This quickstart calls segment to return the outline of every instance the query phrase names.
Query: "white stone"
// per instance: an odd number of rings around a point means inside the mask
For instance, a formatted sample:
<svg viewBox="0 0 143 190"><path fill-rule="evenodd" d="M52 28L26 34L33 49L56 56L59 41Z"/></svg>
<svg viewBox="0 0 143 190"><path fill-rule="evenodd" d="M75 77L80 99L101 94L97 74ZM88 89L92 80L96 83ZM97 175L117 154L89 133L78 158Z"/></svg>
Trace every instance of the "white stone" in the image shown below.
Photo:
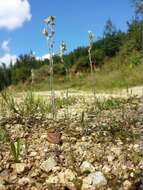
<svg viewBox="0 0 143 190"><path fill-rule="evenodd" d="M16 173L19 174L23 173L25 171L26 165L25 163L16 163L14 166Z"/></svg>
<svg viewBox="0 0 143 190"><path fill-rule="evenodd" d="M102 172L98 171L99 172L92 173L88 175L88 176L83 179L83 181L82 190L85 190L90 189L99 188L106 185L107 183L107 181Z"/></svg>
<svg viewBox="0 0 143 190"><path fill-rule="evenodd" d="M122 170L126 170L127 168L127 166L125 165L123 165L121 166Z"/></svg>
<svg viewBox="0 0 143 190"><path fill-rule="evenodd" d="M134 176L134 173L132 172L131 171L130 175L133 179Z"/></svg>
<svg viewBox="0 0 143 190"><path fill-rule="evenodd" d="M2 184L0 184L0 190L6 190L6 187Z"/></svg>
<svg viewBox="0 0 143 190"><path fill-rule="evenodd" d="M87 172L94 172L95 170L94 166L90 163L87 161L85 161L81 164L80 169L82 173Z"/></svg>
<svg viewBox="0 0 143 190"><path fill-rule="evenodd" d="M114 152L115 155L119 156L121 153L121 148L117 147L111 147L111 151Z"/></svg>
<svg viewBox="0 0 143 190"><path fill-rule="evenodd" d="M84 135L81 139L82 141L86 141L86 137Z"/></svg>
<svg viewBox="0 0 143 190"><path fill-rule="evenodd" d="M18 184L21 186L23 186L30 183L30 179L26 177L24 177L18 180Z"/></svg>
<svg viewBox="0 0 143 190"><path fill-rule="evenodd" d="M136 152L140 152L140 145L139 144L135 144L133 147Z"/></svg>
<svg viewBox="0 0 143 190"><path fill-rule="evenodd" d="M37 154L37 152L31 152L29 156L30 157L35 157Z"/></svg>
<svg viewBox="0 0 143 190"><path fill-rule="evenodd" d="M50 158L43 162L40 167L41 169L42 170L48 173L48 172L52 171L52 170L57 164L57 163L53 157L50 157Z"/></svg>
<svg viewBox="0 0 143 190"><path fill-rule="evenodd" d="M57 166L53 167L52 171L55 173L56 172L60 171L61 170L60 166Z"/></svg>
<svg viewBox="0 0 143 190"><path fill-rule="evenodd" d="M102 169L102 171L106 174L110 172L111 170L111 169L108 165L104 165Z"/></svg>
<svg viewBox="0 0 143 190"><path fill-rule="evenodd" d="M47 184L58 184L59 183L59 179L58 176L55 176L51 175L46 181Z"/></svg>
<svg viewBox="0 0 143 190"><path fill-rule="evenodd" d="M112 162L114 160L114 156L110 155L108 155L107 158L108 162Z"/></svg>
<svg viewBox="0 0 143 190"><path fill-rule="evenodd" d="M125 182L124 180L123 186L124 190L128 190L131 186L132 185L130 181L126 180Z"/></svg>
<svg viewBox="0 0 143 190"><path fill-rule="evenodd" d="M72 170L68 169L66 169L66 170L59 173L58 176L60 180L60 183L66 184L70 182L71 182L76 179L76 175Z"/></svg>
<svg viewBox="0 0 143 190"><path fill-rule="evenodd" d="M47 138L47 134L42 134L40 138L42 139L46 139Z"/></svg>

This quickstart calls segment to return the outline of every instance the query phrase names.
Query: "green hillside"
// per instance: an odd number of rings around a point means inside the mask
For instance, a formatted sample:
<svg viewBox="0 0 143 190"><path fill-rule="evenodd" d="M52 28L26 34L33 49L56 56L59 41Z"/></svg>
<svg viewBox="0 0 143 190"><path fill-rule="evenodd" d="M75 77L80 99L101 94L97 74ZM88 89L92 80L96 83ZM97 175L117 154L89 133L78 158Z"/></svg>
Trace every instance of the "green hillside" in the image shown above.
<svg viewBox="0 0 143 190"><path fill-rule="evenodd" d="M142 22L137 19L128 23L128 32L122 32L116 29L111 20L107 20L104 29L103 33L103 37L95 41L92 48L91 53L92 63L94 71L91 77L90 71L90 67L88 55L88 47L80 47L71 52L63 57L64 62L62 63L59 55L54 55L54 67L55 87L56 89L73 88L88 89L95 86L98 90L105 89L109 89L126 87L131 86L139 85L143 84L143 78L142 71L143 67L142 40ZM39 90L49 90L48 82L50 73L49 72L49 60L37 60L32 53L25 55L20 55L15 64L8 67L4 64L0 67L0 90L8 86L17 86L17 89L20 89L21 84L26 88L31 88L31 69L34 73L34 82L32 85L33 88Z"/></svg>

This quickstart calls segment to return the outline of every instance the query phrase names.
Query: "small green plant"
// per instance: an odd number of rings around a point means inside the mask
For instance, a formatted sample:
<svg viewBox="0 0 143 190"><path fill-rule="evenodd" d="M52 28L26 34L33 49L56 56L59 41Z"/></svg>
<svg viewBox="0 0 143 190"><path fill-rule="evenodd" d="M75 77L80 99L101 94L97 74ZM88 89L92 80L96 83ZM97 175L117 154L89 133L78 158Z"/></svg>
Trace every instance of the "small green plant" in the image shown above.
<svg viewBox="0 0 143 190"><path fill-rule="evenodd" d="M19 162L19 158L21 146L20 140L18 137L15 142L11 140L10 143L11 151L13 155L15 162Z"/></svg>
<svg viewBox="0 0 143 190"><path fill-rule="evenodd" d="M11 139L11 138L7 131L4 127L1 127L0 130L0 141L5 141L9 144L10 150L14 158L15 163L16 162L19 162L19 157L21 149L21 143L20 138L17 138L15 141Z"/></svg>
<svg viewBox="0 0 143 190"><path fill-rule="evenodd" d="M17 107L17 104L12 95L13 94L11 94L6 91L2 91L4 92L1 92L2 104L3 107L5 107L5 111L7 107L7 110L16 114L19 114Z"/></svg>
<svg viewBox="0 0 143 190"><path fill-rule="evenodd" d="M102 111L103 110L117 109L122 108L125 104L129 103L133 103L133 102L135 98L136 97L130 97L127 99L120 98L116 98L104 99L103 101L99 101L97 98L95 102L94 100L95 106L99 107L97 108Z"/></svg>
<svg viewBox="0 0 143 190"><path fill-rule="evenodd" d="M56 97L55 100L57 109L58 108L62 108L67 107L76 103L77 102L77 98L72 96L67 96L69 97Z"/></svg>
<svg viewBox="0 0 143 190"><path fill-rule="evenodd" d="M3 101L3 107L5 107L5 111L9 112L10 113L15 114L21 117L36 117L38 113L42 116L44 116L49 110L49 101L48 103L42 99L38 97L35 97L33 93L31 91L27 93L24 97L19 100L16 100L16 98L14 98L14 96L7 91L8 92L4 91L6 92L2 92L1 94Z"/></svg>
<svg viewBox="0 0 143 190"><path fill-rule="evenodd" d="M19 99L14 98L14 96L8 92L4 92L6 93L2 94L3 106L5 110L1 110L1 112L12 114L20 117L21 118L35 118L40 116L40 118L45 118L48 113L52 113L53 109L52 105L50 102L50 100L45 99L35 95L31 91ZM55 110L55 114L58 110L59 109L64 108L68 109L68 106L75 104L78 100L76 97L72 96L68 96L66 92L66 97L55 97L55 103L56 105Z"/></svg>
<svg viewBox="0 0 143 190"><path fill-rule="evenodd" d="M85 113L86 112L82 111L81 116L81 121L80 122L83 129L85 126Z"/></svg>
<svg viewBox="0 0 143 190"><path fill-rule="evenodd" d="M45 117L44 116L48 111L49 113L49 106L50 108L49 102L43 101L45 100L39 97L36 97L32 92L28 92L26 96L24 98L18 105L18 110L20 114L21 115L25 117L35 117L39 114L41 117Z"/></svg>

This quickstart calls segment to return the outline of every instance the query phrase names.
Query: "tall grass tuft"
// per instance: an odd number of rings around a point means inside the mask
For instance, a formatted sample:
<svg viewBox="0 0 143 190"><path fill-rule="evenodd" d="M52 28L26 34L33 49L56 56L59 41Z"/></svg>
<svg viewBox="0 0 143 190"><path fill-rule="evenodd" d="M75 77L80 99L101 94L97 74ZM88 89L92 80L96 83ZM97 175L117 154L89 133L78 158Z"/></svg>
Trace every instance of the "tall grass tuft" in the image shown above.
<svg viewBox="0 0 143 190"><path fill-rule="evenodd" d="M21 142L20 138L17 138L14 142L14 139L13 141L9 134L7 130L3 127L0 127L0 141L6 141L7 144L8 142L10 149L10 150L13 156L15 162L19 162L19 158L21 150Z"/></svg>

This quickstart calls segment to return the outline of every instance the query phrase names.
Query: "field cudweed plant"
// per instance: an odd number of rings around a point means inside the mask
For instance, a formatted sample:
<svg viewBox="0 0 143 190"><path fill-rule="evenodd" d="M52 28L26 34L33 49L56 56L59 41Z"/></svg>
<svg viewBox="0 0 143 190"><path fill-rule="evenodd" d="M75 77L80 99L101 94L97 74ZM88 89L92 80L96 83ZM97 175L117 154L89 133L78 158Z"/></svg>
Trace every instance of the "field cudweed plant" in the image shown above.
<svg viewBox="0 0 143 190"><path fill-rule="evenodd" d="M93 72L93 67L92 62L91 51L93 46L94 36L94 35L92 31L88 31L88 36L89 44L88 53L90 65L91 75Z"/></svg>
<svg viewBox="0 0 143 190"><path fill-rule="evenodd" d="M49 59L50 63L50 82L51 98L52 108L53 120L55 117L55 93L53 87L53 79L54 75L53 68L53 47L54 43L55 29L55 18L54 16L51 16L47 17L45 20L44 18L45 27L43 31L43 33L46 38L48 45L48 50L50 57Z"/></svg>

